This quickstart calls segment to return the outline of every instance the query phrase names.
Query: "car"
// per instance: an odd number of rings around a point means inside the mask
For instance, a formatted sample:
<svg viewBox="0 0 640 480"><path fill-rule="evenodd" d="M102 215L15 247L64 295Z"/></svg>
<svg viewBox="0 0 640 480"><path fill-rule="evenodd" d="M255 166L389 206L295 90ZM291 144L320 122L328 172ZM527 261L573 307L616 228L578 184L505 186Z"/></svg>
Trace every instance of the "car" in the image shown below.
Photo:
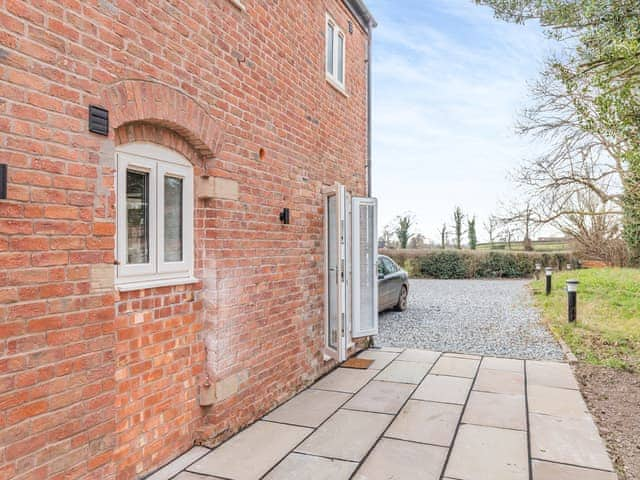
<svg viewBox="0 0 640 480"><path fill-rule="evenodd" d="M409 278L408 273L401 268L390 258L384 255L379 255L377 263L378 277L378 311L380 312L391 309L398 311L405 311L407 308L409 288Z"/></svg>

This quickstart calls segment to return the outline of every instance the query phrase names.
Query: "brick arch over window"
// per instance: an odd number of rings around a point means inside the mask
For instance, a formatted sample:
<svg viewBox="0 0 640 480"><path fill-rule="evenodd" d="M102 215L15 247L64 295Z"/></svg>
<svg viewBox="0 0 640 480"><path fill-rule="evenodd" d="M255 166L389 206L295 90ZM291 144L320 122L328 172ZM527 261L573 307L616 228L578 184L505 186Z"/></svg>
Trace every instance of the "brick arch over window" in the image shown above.
<svg viewBox="0 0 640 480"><path fill-rule="evenodd" d="M103 96L106 108L110 111L110 126L115 129L133 123L144 123L156 125L170 129L178 133L188 141L201 159L205 161L216 157L221 146L222 132L216 120L197 102L193 98L178 90L158 82L146 80L122 80L106 88Z"/></svg>
<svg viewBox="0 0 640 480"><path fill-rule="evenodd" d="M179 153L189 160L194 167L197 174L201 174L200 168L203 164L203 159L189 141L172 129L164 127L158 124L143 122L133 122L120 126L115 129L115 143L117 146L135 142L148 142L157 144L166 147Z"/></svg>

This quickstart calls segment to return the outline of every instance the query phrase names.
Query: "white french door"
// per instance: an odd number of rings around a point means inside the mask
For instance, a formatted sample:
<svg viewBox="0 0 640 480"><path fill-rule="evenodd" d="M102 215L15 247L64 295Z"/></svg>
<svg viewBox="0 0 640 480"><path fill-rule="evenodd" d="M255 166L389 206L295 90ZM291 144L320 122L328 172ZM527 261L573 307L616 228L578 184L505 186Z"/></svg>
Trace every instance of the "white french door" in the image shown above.
<svg viewBox="0 0 640 480"><path fill-rule="evenodd" d="M325 272L325 339L327 356L341 362L345 360L353 338L377 334L378 329L377 302L377 270L376 266L377 246L377 201L371 198L351 198L344 186L337 184L324 190Z"/></svg>
<svg viewBox="0 0 640 480"><path fill-rule="evenodd" d="M344 186L337 185L326 190L324 195L325 205L325 288L326 344L328 356L340 362L346 360L347 342L347 307L348 295L347 284L348 274L347 255L348 251L347 244L347 220L348 216L347 203L347 194Z"/></svg>
<svg viewBox="0 0 640 480"><path fill-rule="evenodd" d="M377 248L377 200L373 198L353 197L352 202L352 296L352 337L356 338L378 334L378 299Z"/></svg>

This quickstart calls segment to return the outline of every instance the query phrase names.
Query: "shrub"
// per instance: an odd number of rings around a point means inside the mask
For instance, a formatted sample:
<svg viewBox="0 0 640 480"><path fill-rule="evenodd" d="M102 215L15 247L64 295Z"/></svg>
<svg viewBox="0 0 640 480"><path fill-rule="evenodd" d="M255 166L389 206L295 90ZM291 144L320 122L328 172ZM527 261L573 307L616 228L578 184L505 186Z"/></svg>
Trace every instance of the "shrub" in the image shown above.
<svg viewBox="0 0 640 480"><path fill-rule="evenodd" d="M457 279L466 278L471 266L465 256L453 251L442 251L436 252L432 255L428 255L418 258L418 271L421 276L427 276L433 278L446 278Z"/></svg>
<svg viewBox="0 0 640 480"><path fill-rule="evenodd" d="M535 264L540 263L543 268L549 266L557 270L564 270L567 264L571 264L573 268L579 268L579 262L572 253L564 252L527 252L493 251L449 250L385 250L380 252L391 257L415 278L457 279L484 278L521 278L533 276L535 269Z"/></svg>

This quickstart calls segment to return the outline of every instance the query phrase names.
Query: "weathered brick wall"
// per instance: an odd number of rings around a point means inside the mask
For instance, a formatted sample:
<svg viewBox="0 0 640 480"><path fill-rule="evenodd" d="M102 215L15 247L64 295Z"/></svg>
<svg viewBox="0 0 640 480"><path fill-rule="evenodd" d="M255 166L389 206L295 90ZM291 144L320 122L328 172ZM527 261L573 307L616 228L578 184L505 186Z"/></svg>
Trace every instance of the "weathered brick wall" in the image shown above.
<svg viewBox="0 0 640 480"><path fill-rule="evenodd" d="M322 186L341 181L355 194L365 193L366 121L366 36L353 19L353 34L347 34L347 98L324 81L324 18L328 10L347 33L349 17L340 0L274 2L246 0L246 14L226 0L148 2L5 0L0 6L0 163L9 163L9 200L0 201L0 478L135 478L165 463L200 438L218 442L274 406L329 367L322 359ZM218 199L195 201L196 285L117 293L113 287L114 234L114 150L120 144L143 139L176 149L193 162L196 176L205 173L223 179ZM87 132L87 108L90 103L108 107L113 128L108 139ZM217 395L214 407L200 408L196 392L207 374ZM292 225L280 225L278 215L283 206L291 208Z"/></svg>

